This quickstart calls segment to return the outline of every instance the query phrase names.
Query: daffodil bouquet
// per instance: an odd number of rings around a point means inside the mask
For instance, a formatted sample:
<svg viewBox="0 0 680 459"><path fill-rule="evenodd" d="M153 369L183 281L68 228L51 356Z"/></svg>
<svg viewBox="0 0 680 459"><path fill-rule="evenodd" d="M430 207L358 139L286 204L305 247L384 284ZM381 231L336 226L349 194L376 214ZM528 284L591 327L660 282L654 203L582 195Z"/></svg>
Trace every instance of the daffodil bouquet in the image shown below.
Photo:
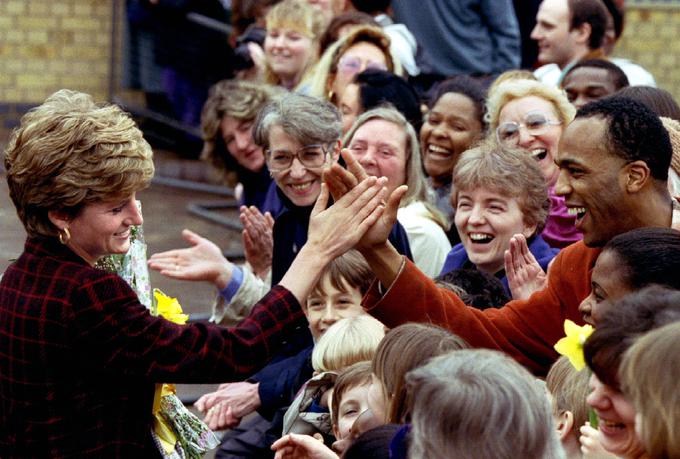
<svg viewBox="0 0 680 459"><path fill-rule="evenodd" d="M165 458L201 458L206 452L219 444L219 440L208 426L186 408L176 394L176 390L174 384L157 384L153 403L154 425L153 433L155 441ZM171 322L182 325L186 323L189 318L183 311L177 299L169 297L159 290L154 288L152 314L163 317Z"/></svg>
<svg viewBox="0 0 680 459"><path fill-rule="evenodd" d="M152 430L152 436L163 457L167 459L200 459L208 450L217 446L220 442L213 432L198 418L186 408L176 394L175 386L171 384L157 384L153 404L154 426ZM125 255L111 255L104 257L97 262L96 267L119 274L137 294L140 302L146 306L154 316L161 316L174 323L184 325L190 317L183 313L181 306L176 298L168 297L159 290L154 288L152 299L147 265L146 248L142 227L132 227L130 247ZM137 202L141 213L141 203Z"/></svg>

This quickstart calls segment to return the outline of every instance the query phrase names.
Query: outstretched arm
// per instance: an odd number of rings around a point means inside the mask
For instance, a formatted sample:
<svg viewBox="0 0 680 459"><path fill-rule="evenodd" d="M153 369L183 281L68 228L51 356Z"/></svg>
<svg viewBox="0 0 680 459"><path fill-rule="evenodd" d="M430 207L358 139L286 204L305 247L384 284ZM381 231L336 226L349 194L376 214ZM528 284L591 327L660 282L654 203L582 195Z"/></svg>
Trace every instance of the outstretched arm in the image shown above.
<svg viewBox="0 0 680 459"><path fill-rule="evenodd" d="M192 247L179 249L153 254L148 261L149 267L168 277L181 280L206 281L213 283L219 290L224 289L228 284L231 278L233 265L223 255L219 247L209 240L185 228L182 232L182 236Z"/></svg>

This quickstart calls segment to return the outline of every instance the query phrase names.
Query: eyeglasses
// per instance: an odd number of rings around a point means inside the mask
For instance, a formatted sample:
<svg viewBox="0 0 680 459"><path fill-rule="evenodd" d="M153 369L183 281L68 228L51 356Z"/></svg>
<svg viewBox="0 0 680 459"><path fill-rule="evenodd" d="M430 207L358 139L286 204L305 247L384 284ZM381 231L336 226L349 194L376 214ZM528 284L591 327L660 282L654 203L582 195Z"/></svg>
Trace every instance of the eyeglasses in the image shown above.
<svg viewBox="0 0 680 459"><path fill-rule="evenodd" d="M506 122L499 125L496 131L498 141L502 144L516 143L519 138L520 129L524 127L531 136L537 136L545 133L549 126L561 125L561 122L549 119L543 112L529 112L525 117L523 123L511 122Z"/></svg>
<svg viewBox="0 0 680 459"><path fill-rule="evenodd" d="M328 152L332 144L327 145L317 144L305 146L293 153L286 150L266 150L266 156L268 168L272 171L281 171L290 168L293 162L296 157L302 165L309 168L317 168L322 167L325 163Z"/></svg>
<svg viewBox="0 0 680 459"><path fill-rule="evenodd" d="M362 66L365 62L365 69L380 70L387 71L387 66L381 63L370 61L364 61L357 57L350 56L346 56L341 58L338 62L338 69L345 73L350 73L355 74L362 70Z"/></svg>

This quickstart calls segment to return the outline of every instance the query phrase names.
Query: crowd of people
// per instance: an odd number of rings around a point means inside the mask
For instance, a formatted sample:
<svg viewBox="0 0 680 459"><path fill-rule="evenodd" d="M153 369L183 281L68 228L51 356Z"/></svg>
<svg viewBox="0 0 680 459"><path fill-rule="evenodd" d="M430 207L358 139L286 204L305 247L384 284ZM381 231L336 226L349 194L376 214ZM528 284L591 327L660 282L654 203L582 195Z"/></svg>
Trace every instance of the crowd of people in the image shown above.
<svg viewBox="0 0 680 459"><path fill-rule="evenodd" d="M63 88L28 112L12 135L3 157L10 197L28 236L23 252L0 279L0 457L193 457L180 440L170 451L163 447L153 415L157 383L221 383L194 404L211 430L225 430L215 457L224 458L651 458L680 458L680 402L673 385L680 372L674 350L680 341L680 107L640 65L608 57L623 28L623 4L614 0L544 0L536 3L534 27L523 32L512 2L433 0L414 7L411 1L232 1L234 28L242 35L261 27L264 41L248 40L244 49L251 63L210 88L201 109L202 156L238 194L245 264L232 263L215 243L187 229L182 233L189 246L150 255L147 267L176 280L206 283L217 292L210 323L179 324L151 314L135 292L136 285L97 265L104 256L129 252L132 234L144 224L136 194L148 186L154 174L153 151L130 116L114 105L94 102L89 95ZM529 55L521 38L529 35L538 44L535 71L518 69ZM578 328L571 354L560 357L557 342ZM164 0L149 0L147 8L164 7Z"/></svg>

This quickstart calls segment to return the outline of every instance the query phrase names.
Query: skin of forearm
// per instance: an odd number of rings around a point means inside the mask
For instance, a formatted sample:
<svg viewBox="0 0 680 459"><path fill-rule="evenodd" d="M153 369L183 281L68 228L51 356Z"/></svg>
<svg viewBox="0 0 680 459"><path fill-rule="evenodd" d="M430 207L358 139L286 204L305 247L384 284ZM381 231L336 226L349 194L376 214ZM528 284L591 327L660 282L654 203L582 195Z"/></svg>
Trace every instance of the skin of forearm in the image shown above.
<svg viewBox="0 0 680 459"><path fill-rule="evenodd" d="M303 246L279 284L289 290L298 300L302 304L318 281L323 270L326 266L335 256L323 247L315 247L308 243Z"/></svg>

